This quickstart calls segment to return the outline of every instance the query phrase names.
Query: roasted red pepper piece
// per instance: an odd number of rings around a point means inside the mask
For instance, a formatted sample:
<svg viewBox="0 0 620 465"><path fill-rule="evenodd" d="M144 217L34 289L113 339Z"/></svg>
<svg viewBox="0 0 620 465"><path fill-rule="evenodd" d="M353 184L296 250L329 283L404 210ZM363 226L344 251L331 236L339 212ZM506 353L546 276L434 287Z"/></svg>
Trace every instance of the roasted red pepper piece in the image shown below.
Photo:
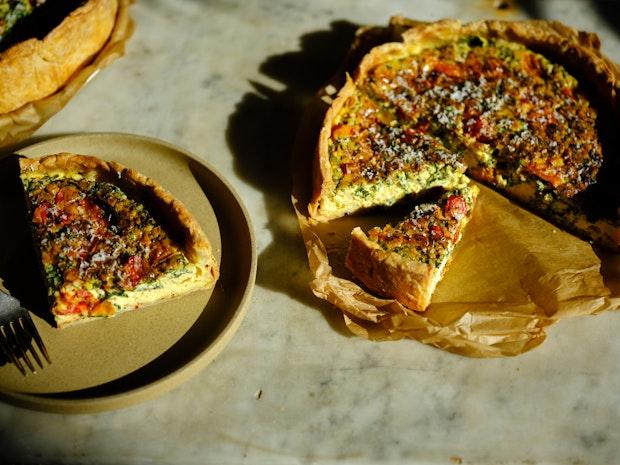
<svg viewBox="0 0 620 465"><path fill-rule="evenodd" d="M466 215L467 211L467 204L465 200L462 196L452 195L447 198L444 208L444 215L459 219Z"/></svg>

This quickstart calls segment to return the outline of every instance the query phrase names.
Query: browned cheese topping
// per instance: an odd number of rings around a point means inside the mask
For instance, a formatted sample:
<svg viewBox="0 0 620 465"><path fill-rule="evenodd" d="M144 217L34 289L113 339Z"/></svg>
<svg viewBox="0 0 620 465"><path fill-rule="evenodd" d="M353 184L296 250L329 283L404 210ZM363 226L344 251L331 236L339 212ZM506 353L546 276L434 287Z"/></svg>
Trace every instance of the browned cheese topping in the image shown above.
<svg viewBox="0 0 620 465"><path fill-rule="evenodd" d="M350 97L332 130L330 142L330 159L334 181L341 187L362 183L379 182L395 172L416 172L430 164L441 166L451 166L458 171L464 171L460 155L445 148L440 139L428 133L427 128L399 120L391 109L382 108L382 104L363 93L359 93Z"/></svg>
<svg viewBox="0 0 620 465"><path fill-rule="evenodd" d="M395 170L415 171L428 164L451 165L458 169L465 153L474 154L474 161L467 160L470 175L501 187L527 182L535 183L539 189L568 199L594 183L602 161L602 152L596 129L596 112L589 104L574 78L561 66L519 44L499 39L489 39L473 36L445 45L377 64L357 85L356 93L350 97L336 118L332 128L329 149L334 182L340 185L379 181Z"/></svg>
<svg viewBox="0 0 620 465"><path fill-rule="evenodd" d="M393 226L389 224L381 228L375 227L368 232L369 239L379 244L384 250L397 253L407 258L439 266L460 238L461 230L464 220L471 215L475 195L469 187L459 190L445 193L437 203L424 203L415 207L408 217Z"/></svg>
<svg viewBox="0 0 620 465"><path fill-rule="evenodd" d="M117 187L109 183L84 179L76 180L64 178L43 177L27 180L26 190L31 206L34 235L39 245L46 276L50 290L57 302L54 311L62 314L74 313L87 314L105 311L97 306L105 297L123 293L134 289L141 284L151 282L164 273L174 269L182 272L188 260L142 205L129 198Z"/></svg>
<svg viewBox="0 0 620 465"><path fill-rule="evenodd" d="M577 82L564 68L518 44L502 40L470 37L448 45L424 50L419 54L382 63L373 69L363 86L370 99L379 101L400 120L407 121L407 125L420 131L427 131L441 138L446 145L454 150L470 149L477 153L477 166L469 166L472 175L500 186L534 180L563 197L571 197L592 184L602 163L602 152L596 129L596 113L578 87Z"/></svg>

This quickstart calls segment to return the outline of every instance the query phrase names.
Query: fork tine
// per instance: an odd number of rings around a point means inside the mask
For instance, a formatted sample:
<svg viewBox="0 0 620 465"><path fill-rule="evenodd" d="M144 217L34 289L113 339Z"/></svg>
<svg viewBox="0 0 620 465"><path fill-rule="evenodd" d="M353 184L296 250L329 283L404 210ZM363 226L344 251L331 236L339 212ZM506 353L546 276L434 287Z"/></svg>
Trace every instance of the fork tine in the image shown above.
<svg viewBox="0 0 620 465"><path fill-rule="evenodd" d="M21 358L33 374L37 372L29 357L27 351L28 347L24 339L24 335L18 331L16 331L15 325L17 324L15 320L12 320L7 326L8 330L7 330L14 345L14 349L16 354L16 358Z"/></svg>
<svg viewBox="0 0 620 465"><path fill-rule="evenodd" d="M19 370L24 376L27 374L23 366L14 352L13 345L9 339L6 334L6 328L3 324L0 328L0 332L1 338L0 345L2 348L3 352L9 359Z"/></svg>
<svg viewBox="0 0 620 465"><path fill-rule="evenodd" d="M29 353L33 357L40 368L43 369L43 366L40 358L32 344L32 336L29 330L24 326L23 319L24 317L23 314L14 321L15 326L17 326L17 330L13 329L18 337L22 339L22 347L26 347L25 353Z"/></svg>
<svg viewBox="0 0 620 465"><path fill-rule="evenodd" d="M34 324L28 311L24 311L23 314L24 318L22 319L25 328L33 339L34 339L37 346L49 364L52 363L45 346Z"/></svg>

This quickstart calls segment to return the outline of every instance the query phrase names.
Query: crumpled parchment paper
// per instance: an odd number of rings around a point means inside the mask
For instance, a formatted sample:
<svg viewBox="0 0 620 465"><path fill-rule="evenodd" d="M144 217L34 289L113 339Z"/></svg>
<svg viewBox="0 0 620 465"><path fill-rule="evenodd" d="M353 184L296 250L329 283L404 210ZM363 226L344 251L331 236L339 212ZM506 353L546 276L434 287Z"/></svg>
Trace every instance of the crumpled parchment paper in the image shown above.
<svg viewBox="0 0 620 465"><path fill-rule="evenodd" d="M546 336L544 328L564 318L596 314L605 310L620 309L620 255L601 252L599 257L589 244L559 229L486 187L479 185L481 192L472 218L455 250L453 259L435 292L430 307L424 312L414 312L394 300L374 295L357 283L344 264L352 228L359 226L366 231L373 226L397 220L400 213L389 210L351 216L319 224L309 218L306 207L310 198L312 165L318 134L334 88L327 87L308 105L301 123L294 152L293 188L292 200L307 251L310 269L314 277L310 286L316 296L330 302L341 312L348 328L357 335L372 340L393 340L409 338L452 352L471 357L494 357L519 355L541 344Z"/></svg>

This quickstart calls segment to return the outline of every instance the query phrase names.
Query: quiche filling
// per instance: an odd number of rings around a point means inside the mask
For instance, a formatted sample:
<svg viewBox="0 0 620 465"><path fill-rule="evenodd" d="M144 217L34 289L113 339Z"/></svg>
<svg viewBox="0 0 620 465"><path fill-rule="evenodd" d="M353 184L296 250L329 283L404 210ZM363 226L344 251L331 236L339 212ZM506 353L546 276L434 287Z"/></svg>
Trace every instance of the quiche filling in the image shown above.
<svg viewBox="0 0 620 465"><path fill-rule="evenodd" d="M397 54L388 54L355 82L355 90L334 118L328 143L328 152L334 190L320 199L319 211L329 217L336 217L372 205L390 205L406 195L437 186L452 189L463 185L462 173L466 167L471 176L530 203L548 204L556 199L571 199L594 183L603 161L602 150L597 131L597 116L575 79L561 66L517 43L499 39L468 36L447 44L425 48L410 45Z"/></svg>
<svg viewBox="0 0 620 465"><path fill-rule="evenodd" d="M31 221L35 241L39 247L50 298L53 302L52 312L57 316L78 315L93 317L98 316L111 316L131 300L140 301L135 295L152 293L167 280L173 280L177 285L185 279L190 280L195 273L195 265L189 262L180 248L176 245L143 205L129 197L114 184L78 176L66 177L53 175L24 177L23 181L32 216Z"/></svg>
<svg viewBox="0 0 620 465"><path fill-rule="evenodd" d="M465 169L461 155L445 147L441 140L420 127L399 119L394 111L383 107L363 92L353 96L336 118L328 144L332 177L335 187L333 194L322 202L321 208L340 212L338 216L377 205L391 205L411 193L417 193L432 187L443 187L449 189L463 184L463 173Z"/></svg>
<svg viewBox="0 0 620 465"><path fill-rule="evenodd" d="M395 299L413 310L425 310L472 212L478 190L465 175L486 183L569 229L617 249L620 245L620 209L614 219L598 212L609 211L613 201L602 201L603 207L595 211L588 206L605 185L604 179L611 178L607 164L603 167L603 152L596 109L591 106L586 91L565 68L521 44L492 35L518 38L520 33L503 28L500 22L480 32L463 33L459 26L448 22L403 34L404 43L389 43L373 48L362 60L354 80L349 77L326 115L319 140L313 197L307 209L316 220L325 221L373 206L389 206L404 197L438 187L447 192L437 202L418 205L404 220L365 232L358 227L353 229L345 265L370 290Z"/></svg>
<svg viewBox="0 0 620 465"><path fill-rule="evenodd" d="M427 128L454 150L468 150L474 154L474 160L467 160L470 171L477 178L501 186L509 186L535 180L540 190L556 193L561 197L570 198L596 181L596 176L602 163L602 151L596 129L596 113L578 87L577 82L564 68L519 44L499 39L469 37L440 47L425 49L414 55L386 61L372 69L363 90L382 102L401 118L415 127Z"/></svg>
<svg viewBox="0 0 620 465"><path fill-rule="evenodd" d="M462 228L471 215L478 189L473 186L446 192L437 203L424 203L416 206L408 216L395 225L388 225L371 229L367 234L369 240L378 244L384 251L397 254L406 260L410 260L431 265L439 270L443 269L454 247L461 237Z"/></svg>

